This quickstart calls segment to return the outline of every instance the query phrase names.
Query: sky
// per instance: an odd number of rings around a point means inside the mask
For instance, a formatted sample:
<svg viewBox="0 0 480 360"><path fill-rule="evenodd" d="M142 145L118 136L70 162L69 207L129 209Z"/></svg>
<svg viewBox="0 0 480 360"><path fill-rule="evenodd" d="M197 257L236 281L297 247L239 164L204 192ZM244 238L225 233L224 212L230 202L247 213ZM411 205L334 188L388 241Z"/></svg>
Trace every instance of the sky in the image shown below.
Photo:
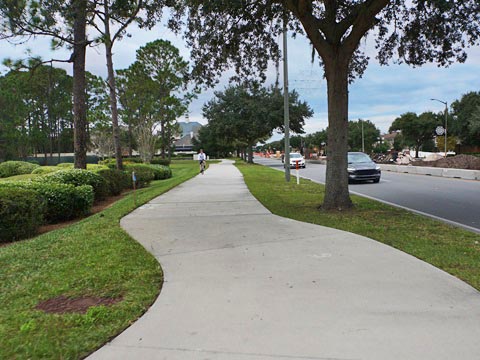
<svg viewBox="0 0 480 360"><path fill-rule="evenodd" d="M427 111L439 112L444 110L444 104L429 99L436 98L450 104L466 93L472 91L480 91L480 47L473 48L468 51L468 58L465 63L452 65L447 68L440 68L432 63L418 68L401 65L380 66L375 59L373 41L366 39L364 47L371 60L363 77L355 81L349 88L349 120L363 119L372 121L383 133L387 132L394 119L404 113L409 111L420 113ZM288 46L289 84L290 91L294 89L300 94L300 98L308 103L314 111L313 117L307 120L304 128L307 134L327 128L327 118L326 82L318 62L311 64L311 47L307 39L299 35L295 39L289 37ZM114 46L114 65L117 70L125 68L135 61L135 53L138 48L153 40L160 39L169 40L180 49L180 53L185 59L189 59L189 52L181 38L176 36L160 24L148 31L130 27L131 37L126 37ZM36 38L15 46L5 41L0 41L0 60L7 58L17 59L26 58L27 48L34 55L40 55L44 60L55 59L66 59L70 56L67 50L51 51L49 38ZM202 116L202 105L214 97L214 90L223 90L228 83L228 76L223 76L216 88L203 91L191 105L189 111L189 119L204 124L208 123ZM87 70L99 76L106 77L104 47L98 46L87 50ZM276 72L273 66L269 69L267 82L274 83ZM65 69L72 74L71 64L57 62L57 66ZM8 70L0 64L0 75ZM275 135L272 139L277 141L282 135Z"/></svg>

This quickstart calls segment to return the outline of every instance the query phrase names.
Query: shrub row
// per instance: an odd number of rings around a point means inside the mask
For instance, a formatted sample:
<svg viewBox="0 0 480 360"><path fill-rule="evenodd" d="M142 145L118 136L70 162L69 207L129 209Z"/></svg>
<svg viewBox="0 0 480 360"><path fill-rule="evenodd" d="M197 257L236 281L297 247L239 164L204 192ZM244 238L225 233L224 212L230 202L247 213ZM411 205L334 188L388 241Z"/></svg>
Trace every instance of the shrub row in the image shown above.
<svg viewBox="0 0 480 360"><path fill-rule="evenodd" d="M60 168L55 166L41 166L32 171L32 174L41 174L41 175L58 171L60 170Z"/></svg>
<svg viewBox="0 0 480 360"><path fill-rule="evenodd" d="M170 160L166 159L165 159L154 157L150 162L151 164L160 165L169 166L171 162Z"/></svg>
<svg viewBox="0 0 480 360"><path fill-rule="evenodd" d="M161 165L127 164L124 171L106 168L100 168L96 171L76 169L64 169L38 176L28 181L0 181L0 242L12 241L34 235L41 224L45 222L52 223L71 219L80 216L88 214L95 199L98 200L110 195L118 195L125 189L132 186L131 172L135 172L138 187L143 187L149 184L154 179L165 179L172 176L170 168Z"/></svg>
<svg viewBox="0 0 480 360"><path fill-rule="evenodd" d="M54 183L44 183L33 181L8 181L0 183L0 189L7 189L15 194L19 189L24 190L34 191L41 197L43 205L40 209L35 205L32 207L38 212L43 213L43 217L46 222L53 223L61 221L69 220L76 217L88 214L94 201L94 194L92 186L88 185L75 186L70 184Z"/></svg>
<svg viewBox="0 0 480 360"><path fill-rule="evenodd" d="M115 196L120 194L124 189L131 188L132 184L131 179L127 172L115 169L110 169L101 169L96 172L99 175L105 180L108 188L109 194Z"/></svg>
<svg viewBox="0 0 480 360"><path fill-rule="evenodd" d="M7 161L0 164L0 178L4 178L19 175L33 173L31 172L40 166L29 162L18 161Z"/></svg>
<svg viewBox="0 0 480 360"><path fill-rule="evenodd" d="M85 169L94 171L96 170L109 168L105 165L97 164L86 164L87 168ZM67 169L73 169L74 167L74 163L60 163L56 165L58 171L58 168Z"/></svg>
<svg viewBox="0 0 480 360"><path fill-rule="evenodd" d="M155 174L153 169L150 165L142 164L128 164L124 166L126 171L130 176L134 171L136 179L136 184L137 188L148 186L151 181L155 179Z"/></svg>
<svg viewBox="0 0 480 360"><path fill-rule="evenodd" d="M151 165L149 166L153 169L155 177L154 180L160 180L167 179L171 177L172 177L172 173L171 169L167 166L161 165Z"/></svg>

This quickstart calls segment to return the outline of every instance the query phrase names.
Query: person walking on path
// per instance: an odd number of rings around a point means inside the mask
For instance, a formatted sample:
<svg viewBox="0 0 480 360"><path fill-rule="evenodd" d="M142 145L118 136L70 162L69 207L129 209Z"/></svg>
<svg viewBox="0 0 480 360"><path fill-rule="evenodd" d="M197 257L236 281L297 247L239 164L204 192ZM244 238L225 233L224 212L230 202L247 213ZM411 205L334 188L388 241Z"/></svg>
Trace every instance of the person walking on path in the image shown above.
<svg viewBox="0 0 480 360"><path fill-rule="evenodd" d="M204 172L206 163L206 155L203 151L203 149L200 149L200 151L198 155L198 157L200 168L200 172L203 176Z"/></svg>

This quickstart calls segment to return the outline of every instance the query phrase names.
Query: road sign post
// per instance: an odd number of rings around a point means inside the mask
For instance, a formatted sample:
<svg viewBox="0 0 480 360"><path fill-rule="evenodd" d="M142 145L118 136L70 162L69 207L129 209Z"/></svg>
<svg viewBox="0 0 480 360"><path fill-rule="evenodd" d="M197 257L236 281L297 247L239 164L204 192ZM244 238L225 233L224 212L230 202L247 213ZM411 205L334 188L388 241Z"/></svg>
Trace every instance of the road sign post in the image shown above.
<svg viewBox="0 0 480 360"><path fill-rule="evenodd" d="M133 195L135 207L137 205L136 196L136 182L137 180L135 172L132 172L132 178L133 188L134 193Z"/></svg>

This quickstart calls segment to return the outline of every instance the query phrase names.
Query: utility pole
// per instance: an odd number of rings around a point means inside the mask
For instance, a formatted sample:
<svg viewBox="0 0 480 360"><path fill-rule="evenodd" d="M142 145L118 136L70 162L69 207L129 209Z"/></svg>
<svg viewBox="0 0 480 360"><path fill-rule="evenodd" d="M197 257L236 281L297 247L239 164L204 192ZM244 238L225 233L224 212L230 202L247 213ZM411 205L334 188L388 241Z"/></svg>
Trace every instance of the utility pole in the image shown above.
<svg viewBox="0 0 480 360"><path fill-rule="evenodd" d="M290 182L290 150L289 127L289 103L288 80L288 71L287 48L287 16L286 9L284 4L283 34L283 61L284 85L284 109L285 147L284 163L285 173L285 178L286 182Z"/></svg>

